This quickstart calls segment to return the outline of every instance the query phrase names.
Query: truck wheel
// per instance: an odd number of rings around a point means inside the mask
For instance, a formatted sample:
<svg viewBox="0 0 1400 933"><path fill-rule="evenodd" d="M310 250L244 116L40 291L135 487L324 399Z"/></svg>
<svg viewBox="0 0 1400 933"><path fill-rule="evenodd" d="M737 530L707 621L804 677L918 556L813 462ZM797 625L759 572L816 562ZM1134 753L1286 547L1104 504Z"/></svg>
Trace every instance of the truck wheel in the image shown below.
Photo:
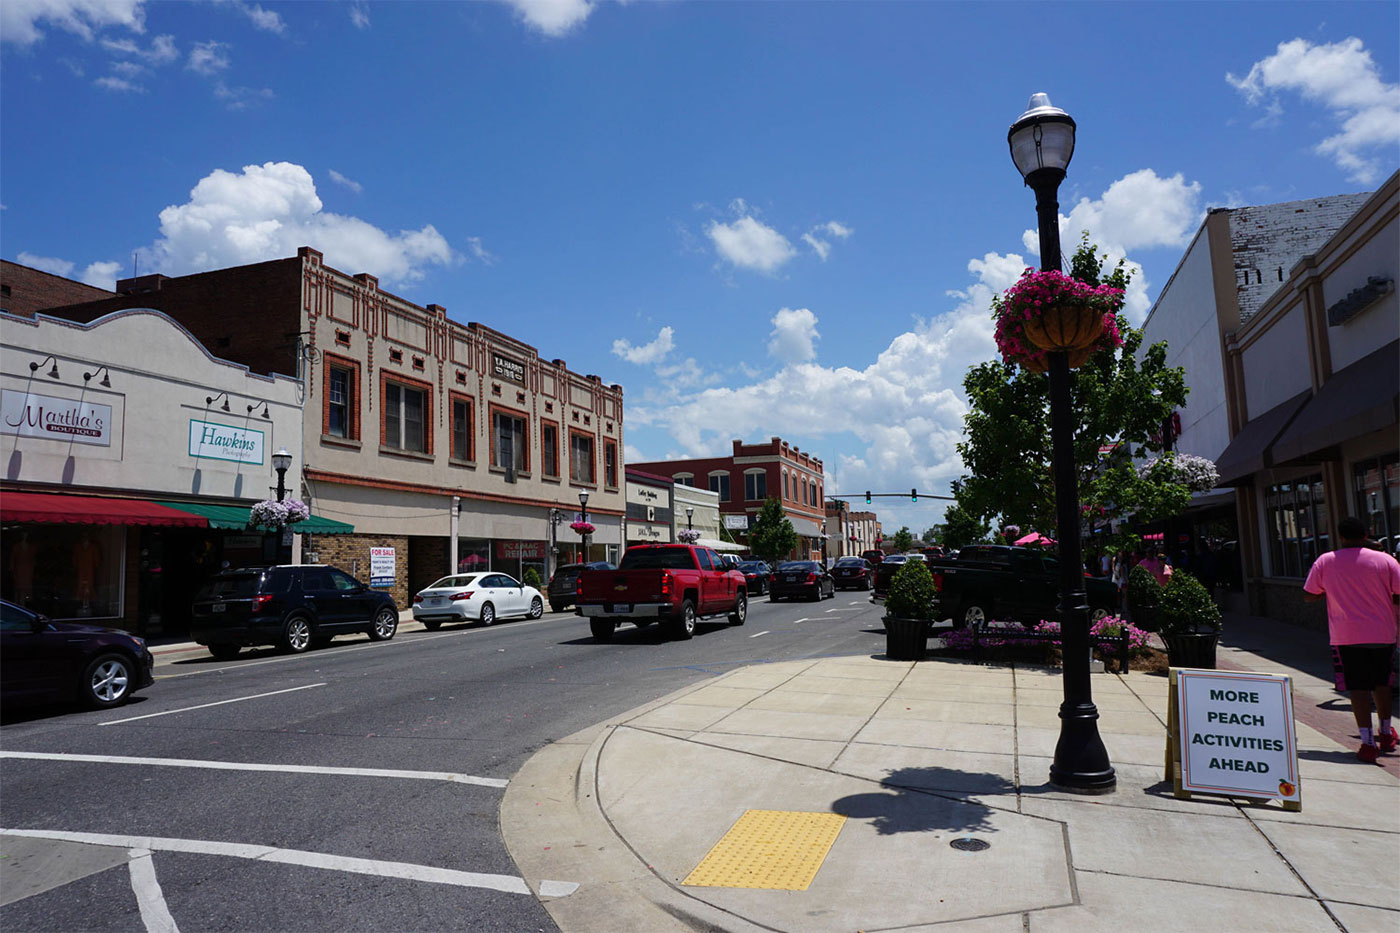
<svg viewBox="0 0 1400 933"><path fill-rule="evenodd" d="M590 629L593 636L596 641L604 642L611 641L615 631L616 625L615 621L595 618L590 620Z"/></svg>
<svg viewBox="0 0 1400 933"><path fill-rule="evenodd" d="M731 625L737 626L741 626L746 622L747 608L747 595L743 592L739 592L736 597L736 601L734 609L729 615L729 621Z"/></svg>
<svg viewBox="0 0 1400 933"><path fill-rule="evenodd" d="M984 629L990 618L990 606L979 601L970 601L962 604L955 622L957 628L969 628Z"/></svg>
<svg viewBox="0 0 1400 933"><path fill-rule="evenodd" d="M687 599L682 602L679 610L669 621L668 627L671 636L679 640L687 640L693 637L696 625L696 610L693 601Z"/></svg>

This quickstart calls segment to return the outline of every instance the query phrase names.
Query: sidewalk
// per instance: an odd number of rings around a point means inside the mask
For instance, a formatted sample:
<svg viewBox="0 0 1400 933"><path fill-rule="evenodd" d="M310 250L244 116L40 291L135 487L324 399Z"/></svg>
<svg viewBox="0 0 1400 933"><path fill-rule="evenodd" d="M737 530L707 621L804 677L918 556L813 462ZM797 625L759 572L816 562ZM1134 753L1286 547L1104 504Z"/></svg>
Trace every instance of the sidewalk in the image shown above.
<svg viewBox="0 0 1400 933"><path fill-rule="evenodd" d="M988 933L1054 930L1392 931L1400 927L1400 780L1384 768L1355 761L1355 729L1344 698L1333 691L1325 636L1261 619L1227 617L1221 665L1294 674L1303 810L1206 797L1178 801L1163 778L1167 680L1162 674L1093 675L1100 731L1119 778L1115 794L1085 797L1058 791L1046 783L1058 731L1059 671L948 661L892 662L882 656L820 659L750 666L677 693L542 749L516 774L502 802L502 831L516 863L565 933L602 930L851 931L944 929ZM846 817L823 859L822 841L773 821L750 839L760 850L787 847L775 889L737 887L759 863L739 855L704 878L690 877L718 841L752 809L811 816L799 830L815 834L835 814ZM815 873L807 890L780 889L802 870L804 854ZM540 888L540 879L570 879L580 888L560 897ZM980 851L962 851L949 844L966 837L990 844Z"/></svg>

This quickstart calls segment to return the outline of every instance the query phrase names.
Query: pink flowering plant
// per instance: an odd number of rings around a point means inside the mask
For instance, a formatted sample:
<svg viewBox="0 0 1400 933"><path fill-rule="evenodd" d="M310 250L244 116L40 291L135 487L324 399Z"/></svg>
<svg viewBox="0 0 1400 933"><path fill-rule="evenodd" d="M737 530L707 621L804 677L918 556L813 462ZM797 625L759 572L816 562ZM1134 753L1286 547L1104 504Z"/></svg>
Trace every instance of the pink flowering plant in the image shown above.
<svg viewBox="0 0 1400 933"><path fill-rule="evenodd" d="M1057 271L1038 271L1027 267L1019 281L993 300L993 316L996 321L995 339L1003 360L1008 364L1017 364L1033 371L1044 371L1048 366L1048 353L1031 342L1025 331L1027 322L1038 320L1051 308L1060 305L1079 305L1094 309L1103 315L1103 330L1088 350L1115 349L1124 343L1116 320L1123 303L1123 290L1109 285L1092 285Z"/></svg>
<svg viewBox="0 0 1400 933"><path fill-rule="evenodd" d="M1058 648L1061 644L1061 629L1058 621L1042 620L1029 629L1017 622L997 623L981 632L976 641L983 647L1014 647L1044 644L1044 640L1017 637L1028 633L1038 636L1051 636L1049 643ZM1151 650L1148 633L1118 617L1105 616L1090 626L1090 644L1105 655L1117 655L1118 645L1105 639L1116 638L1126 630L1130 657L1145 657ZM955 651L971 651L974 645L974 631L970 626L945 633L943 639L946 648Z"/></svg>
<svg viewBox="0 0 1400 933"><path fill-rule="evenodd" d="M590 535L594 533L595 529L594 525L585 521L576 521L570 524L570 528L579 535Z"/></svg>

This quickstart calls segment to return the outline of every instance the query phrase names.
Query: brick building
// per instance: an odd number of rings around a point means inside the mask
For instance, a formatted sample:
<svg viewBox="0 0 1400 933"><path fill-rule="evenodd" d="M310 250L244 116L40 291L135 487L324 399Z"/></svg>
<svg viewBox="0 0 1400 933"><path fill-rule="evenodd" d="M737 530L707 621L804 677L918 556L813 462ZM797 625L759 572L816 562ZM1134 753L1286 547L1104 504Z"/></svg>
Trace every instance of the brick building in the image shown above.
<svg viewBox="0 0 1400 933"><path fill-rule="evenodd" d="M826 515L823 466L820 459L774 436L768 442L749 444L737 439L732 441L732 454L728 457L673 460L629 464L633 469L669 477L677 484L708 489L718 494L721 516L747 516L750 522L769 497L778 498L800 538L793 556L820 555L823 537L822 526Z"/></svg>
<svg viewBox="0 0 1400 933"><path fill-rule="evenodd" d="M113 292L5 260L0 260L0 312L31 319L39 311L52 307L113 297Z"/></svg>
<svg viewBox="0 0 1400 933"><path fill-rule="evenodd" d="M866 551L879 549L881 540L880 524L874 511L850 511L846 502L829 503L826 510L828 541L828 556L832 558L847 556L858 556Z"/></svg>
<svg viewBox="0 0 1400 933"><path fill-rule="evenodd" d="M518 577L533 566L547 579L557 556L579 560L586 542L569 527L585 514L596 530L587 540L588 559L615 559L623 541L622 387L570 371L562 359L543 359L534 346L479 323L459 324L440 305L419 306L381 289L373 274L348 275L323 264L321 252L303 246L294 257L178 277L155 274L119 281L116 295L45 309L48 314L85 322L122 308L155 307L175 319L220 357L243 363L255 372L291 374L303 381L305 396L302 437L296 457L297 490L311 502L317 514L355 525L355 534L306 542L305 558L334 563L369 581L371 548L394 548L393 596L404 607L414 591L452 569L497 569Z"/></svg>

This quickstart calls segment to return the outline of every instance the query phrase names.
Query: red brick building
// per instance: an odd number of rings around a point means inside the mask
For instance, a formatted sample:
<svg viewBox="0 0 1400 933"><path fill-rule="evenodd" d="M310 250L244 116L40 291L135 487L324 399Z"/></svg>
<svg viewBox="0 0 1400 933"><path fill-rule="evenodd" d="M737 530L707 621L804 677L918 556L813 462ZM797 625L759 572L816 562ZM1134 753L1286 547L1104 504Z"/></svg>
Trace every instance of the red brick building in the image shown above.
<svg viewBox="0 0 1400 933"><path fill-rule="evenodd" d="M31 318L38 312L51 307L91 301L114 297L114 293L106 290L5 260L0 260L0 312Z"/></svg>

